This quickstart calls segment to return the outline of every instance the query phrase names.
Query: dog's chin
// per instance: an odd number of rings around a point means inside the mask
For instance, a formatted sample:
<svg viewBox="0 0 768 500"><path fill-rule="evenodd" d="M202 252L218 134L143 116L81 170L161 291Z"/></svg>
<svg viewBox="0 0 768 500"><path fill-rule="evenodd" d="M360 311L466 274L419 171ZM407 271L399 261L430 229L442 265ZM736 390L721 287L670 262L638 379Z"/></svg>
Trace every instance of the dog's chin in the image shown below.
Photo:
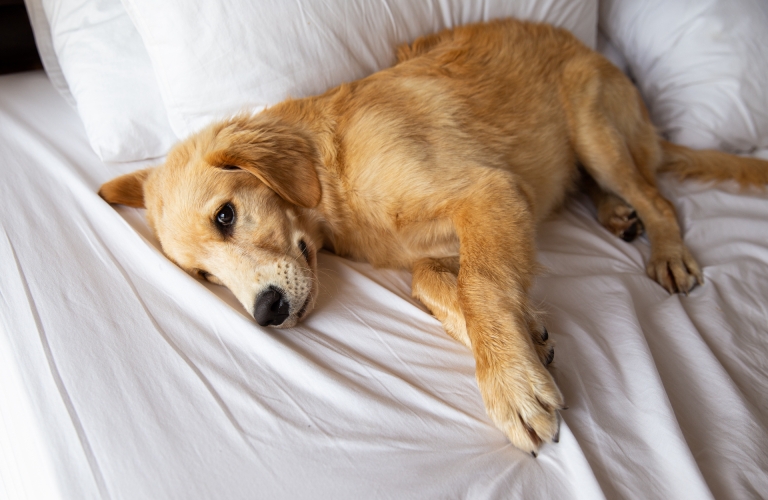
<svg viewBox="0 0 768 500"><path fill-rule="evenodd" d="M305 259L309 268L310 278L310 284L309 291L303 303L295 315L296 319L295 324L302 320L306 316L309 314L314 307L319 288L319 285L317 277L317 252L311 246Z"/></svg>
<svg viewBox="0 0 768 500"><path fill-rule="evenodd" d="M280 324L278 325L270 325L271 327L281 329L294 327L305 317L309 314L314 306L315 298L314 287L307 295L300 307Z"/></svg>
<svg viewBox="0 0 768 500"><path fill-rule="evenodd" d="M297 325L301 321L310 314L315 305L318 289L319 289L317 281L314 277L316 273L315 269L310 268L312 274L310 290L298 307L291 307L295 311L279 325L269 325L274 328L290 328Z"/></svg>
<svg viewBox="0 0 768 500"><path fill-rule="evenodd" d="M311 290L302 306L296 314L297 322L303 318L305 314L309 312L312 301L312 295Z"/></svg>

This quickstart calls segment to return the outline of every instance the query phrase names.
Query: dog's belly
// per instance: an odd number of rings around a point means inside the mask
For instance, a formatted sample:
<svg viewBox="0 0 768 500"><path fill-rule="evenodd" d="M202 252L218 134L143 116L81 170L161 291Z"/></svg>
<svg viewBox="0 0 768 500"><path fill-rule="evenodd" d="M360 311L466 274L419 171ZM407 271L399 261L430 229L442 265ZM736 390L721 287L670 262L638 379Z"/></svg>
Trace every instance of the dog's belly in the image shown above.
<svg viewBox="0 0 768 500"><path fill-rule="evenodd" d="M398 257L406 265L400 266L409 268L413 262L426 257L437 258L455 257L459 255L459 241L452 222L446 218L413 222L400 229L396 235L400 249Z"/></svg>

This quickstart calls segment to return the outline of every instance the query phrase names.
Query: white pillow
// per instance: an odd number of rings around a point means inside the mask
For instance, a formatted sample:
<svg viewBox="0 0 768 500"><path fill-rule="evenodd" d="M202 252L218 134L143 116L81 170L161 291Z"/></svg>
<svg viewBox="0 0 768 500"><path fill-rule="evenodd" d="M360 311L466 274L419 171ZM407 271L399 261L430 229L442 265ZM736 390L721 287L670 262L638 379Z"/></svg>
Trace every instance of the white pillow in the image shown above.
<svg viewBox="0 0 768 500"><path fill-rule="evenodd" d="M597 46L596 50L599 52L624 73L629 74L629 68L625 57L604 33L600 30L598 30L597 42Z"/></svg>
<svg viewBox="0 0 768 500"><path fill-rule="evenodd" d="M178 137L184 137L214 120L245 108L259 109L289 97L302 97L320 93L343 82L358 79L395 63L395 46L420 36L457 25L509 16L546 21L568 28L590 47L595 47L597 0L487 0L482 2L466 0L391 0L386 2L363 0L289 1L281 0L234 0L226 2L199 0L122 0L143 39L152 60L171 124Z"/></svg>
<svg viewBox="0 0 768 500"><path fill-rule="evenodd" d="M130 161L163 156L177 140L169 124L150 59L136 30L119 0L27 0L27 6L43 62L51 80L65 98L75 103L93 148L103 161Z"/></svg>
<svg viewBox="0 0 768 500"><path fill-rule="evenodd" d="M50 29L46 15L42 5L42 0L25 0L25 5L33 31L37 50L46 73L53 86L71 106L76 107L76 102L70 91L63 73L58 61L54 48Z"/></svg>
<svg viewBox="0 0 768 500"><path fill-rule="evenodd" d="M648 105L653 121L670 140L695 148L714 148L746 153L760 147L768 147L768 2L763 0L600 0L600 27L624 55Z"/></svg>

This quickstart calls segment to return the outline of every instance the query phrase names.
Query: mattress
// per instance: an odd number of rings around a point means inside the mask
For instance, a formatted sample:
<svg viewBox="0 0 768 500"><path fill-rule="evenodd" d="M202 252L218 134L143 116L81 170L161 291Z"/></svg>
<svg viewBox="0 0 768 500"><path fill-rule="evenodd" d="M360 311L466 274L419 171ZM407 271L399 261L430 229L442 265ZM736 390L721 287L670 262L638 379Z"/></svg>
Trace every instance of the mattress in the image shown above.
<svg viewBox="0 0 768 500"><path fill-rule="evenodd" d="M410 296L410 276L407 272L376 269L326 253L318 255L321 290L316 309L299 326L281 331L257 326L226 289L192 279L163 256L140 210L106 205L95 193L102 182L146 163L107 164L93 153L77 113L59 96L42 71L0 77L0 494L2 498L230 498L544 498L759 498L768 492L768 197L763 191L741 192L731 183L713 186L662 179L661 188L676 206L687 244L703 268L706 283L685 295L670 295L644 274L648 240L627 243L612 236L596 222L593 206L579 193L539 229L539 260L545 267L532 292L557 347L553 372L566 401L559 444L544 445L537 459L514 448L486 415L474 377L473 354L445 334L438 321Z"/></svg>

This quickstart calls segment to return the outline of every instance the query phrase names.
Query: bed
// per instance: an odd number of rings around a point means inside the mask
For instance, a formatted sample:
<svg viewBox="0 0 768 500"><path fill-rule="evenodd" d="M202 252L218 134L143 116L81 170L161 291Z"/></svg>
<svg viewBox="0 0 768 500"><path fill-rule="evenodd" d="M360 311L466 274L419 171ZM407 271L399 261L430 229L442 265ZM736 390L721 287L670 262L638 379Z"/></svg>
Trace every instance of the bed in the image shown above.
<svg viewBox="0 0 768 500"><path fill-rule="evenodd" d="M0 497L12 499L265 498L585 498L765 498L768 493L768 196L763 190L662 179L659 187L676 206L686 242L702 266L706 282L688 295L670 295L644 274L648 240L625 243L599 226L590 199L578 192L540 229L537 242L543 271L532 294L558 347L552 372L566 400L559 443L545 445L536 459L512 447L486 415L475 381L472 354L445 334L439 323L411 296L408 272L377 269L324 252L319 255L321 290L316 309L294 329L259 328L226 290L191 278L163 256L141 210L107 205L95 194L101 182L160 160L173 142L215 117L242 107L255 109L290 95L310 94L392 63L394 45L443 27L511 15L559 24L602 51L636 80L662 133L691 147L715 147L768 158L768 8L758 0L637 2L626 0L433 2L261 2L258 10L247 2L63 1L26 1L45 70L0 76Z"/></svg>

